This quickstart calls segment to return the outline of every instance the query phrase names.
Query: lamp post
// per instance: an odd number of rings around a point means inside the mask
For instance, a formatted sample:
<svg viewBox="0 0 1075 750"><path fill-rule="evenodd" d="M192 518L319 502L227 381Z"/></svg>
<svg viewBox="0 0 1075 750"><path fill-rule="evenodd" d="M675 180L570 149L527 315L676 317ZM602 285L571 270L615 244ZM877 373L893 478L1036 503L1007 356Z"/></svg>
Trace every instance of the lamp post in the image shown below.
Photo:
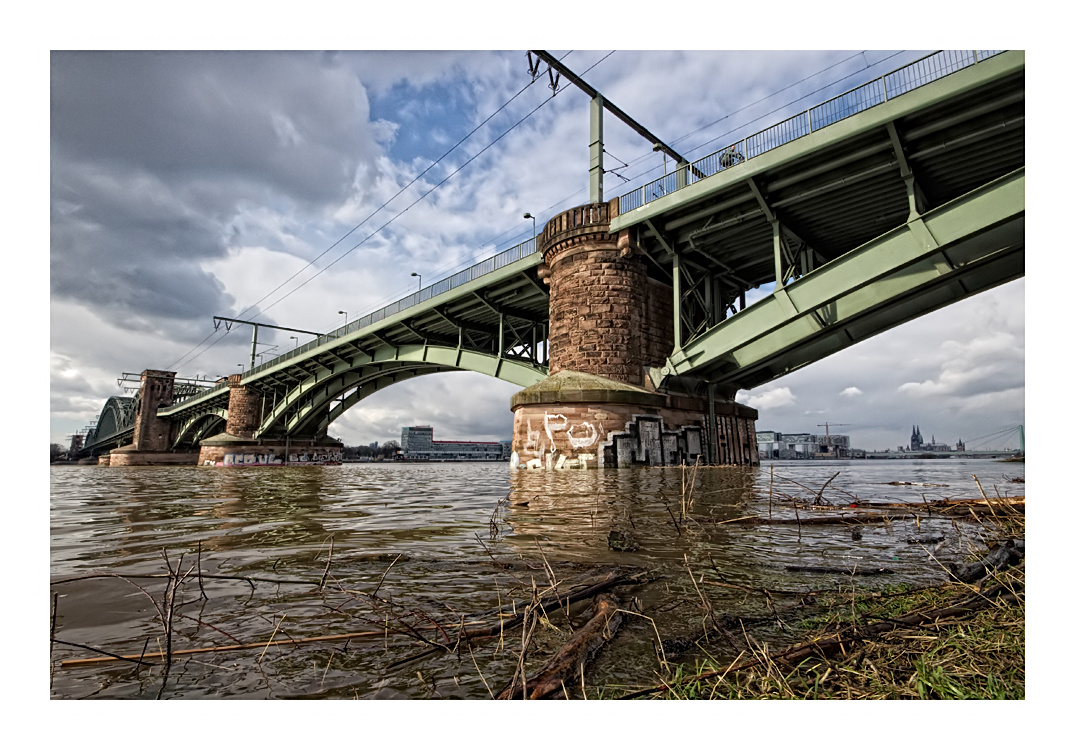
<svg viewBox="0 0 1075 750"><path fill-rule="evenodd" d="M342 311L338 311L338 314L344 315L345 319L345 327L347 326L348 320L348 313L345 311L340 310Z"/></svg>
<svg viewBox="0 0 1075 750"><path fill-rule="evenodd" d="M289 339L293 340L296 342L294 346L296 347L294 348L298 348L299 344L298 343L298 337L296 336L290 336Z"/></svg>
<svg viewBox="0 0 1075 750"><path fill-rule="evenodd" d="M243 372L244 365L242 363L238 363L240 364L236 365L240 367L240 374L244 373Z"/></svg>
<svg viewBox="0 0 1075 750"><path fill-rule="evenodd" d="M419 289L420 292L422 288L422 279L421 274L415 273L417 272L412 272L410 275L413 277L418 277Z"/></svg>
<svg viewBox="0 0 1075 750"><path fill-rule="evenodd" d="M530 212L526 212L523 216L524 219L528 218L532 220L533 228L533 236L536 240L536 219Z"/></svg>

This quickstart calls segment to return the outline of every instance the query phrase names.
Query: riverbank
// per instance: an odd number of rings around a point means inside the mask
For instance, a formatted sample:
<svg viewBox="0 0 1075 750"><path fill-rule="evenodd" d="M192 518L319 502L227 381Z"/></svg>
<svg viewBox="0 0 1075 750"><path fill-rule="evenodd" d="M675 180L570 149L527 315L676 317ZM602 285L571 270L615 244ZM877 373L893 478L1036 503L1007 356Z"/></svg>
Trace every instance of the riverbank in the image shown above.
<svg viewBox="0 0 1075 750"><path fill-rule="evenodd" d="M754 640L730 665L705 659L689 673L681 667L658 687L606 697L660 697L668 699L964 699L1023 699L1025 695L1025 566L1020 564L992 574L979 586L956 582L916 590L892 589L856 596L847 592L824 596L819 614L798 621L794 627L801 632L799 645L776 653Z"/></svg>
<svg viewBox="0 0 1075 750"><path fill-rule="evenodd" d="M989 546L968 557L966 564L945 566L949 581L931 586L888 585L873 590L856 587L855 576L883 575L885 570L848 571L848 585L830 589L773 590L730 583L716 571L716 582L699 573L697 591L701 630L695 637L654 639L654 649L661 666L656 681L648 686L615 684L595 685L573 697L608 699L740 700L747 699L947 699L1022 700L1025 696L1025 522L1023 498L948 502L946 509L962 519L988 528ZM745 616L715 610L704 590L706 585L739 590L745 610L763 602L770 614ZM740 650L733 658L709 655L731 644ZM549 663L576 649L568 642ZM923 535L915 544L936 544L940 540ZM616 633L605 624L607 641ZM814 569L819 574L839 571ZM781 633L773 639L774 627Z"/></svg>

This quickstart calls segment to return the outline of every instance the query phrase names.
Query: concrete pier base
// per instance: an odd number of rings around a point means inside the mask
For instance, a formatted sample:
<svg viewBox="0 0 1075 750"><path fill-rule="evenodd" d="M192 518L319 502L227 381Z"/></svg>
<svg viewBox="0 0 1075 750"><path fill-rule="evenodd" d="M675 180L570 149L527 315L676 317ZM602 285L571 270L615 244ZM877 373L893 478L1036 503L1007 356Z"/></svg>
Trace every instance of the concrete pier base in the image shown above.
<svg viewBox="0 0 1075 750"><path fill-rule="evenodd" d="M180 465L193 465L197 462L198 454L192 451L184 452L135 450L130 446L124 446L98 458L98 465L115 467L122 466L157 466Z"/></svg>
<svg viewBox="0 0 1075 750"><path fill-rule="evenodd" d="M640 465L661 466L701 463L758 464L753 427L757 411L732 402L713 405L716 430L709 429L710 406L705 400L662 394L591 374L562 370L538 384L515 394L511 403L514 419L512 469L616 468ZM715 434L716 444L710 446L710 434Z"/></svg>
<svg viewBox="0 0 1075 750"><path fill-rule="evenodd" d="M222 433L202 441L197 458L197 465L220 466L256 466L311 465L343 461L343 443L327 437L316 440L294 440L284 441L255 439Z"/></svg>

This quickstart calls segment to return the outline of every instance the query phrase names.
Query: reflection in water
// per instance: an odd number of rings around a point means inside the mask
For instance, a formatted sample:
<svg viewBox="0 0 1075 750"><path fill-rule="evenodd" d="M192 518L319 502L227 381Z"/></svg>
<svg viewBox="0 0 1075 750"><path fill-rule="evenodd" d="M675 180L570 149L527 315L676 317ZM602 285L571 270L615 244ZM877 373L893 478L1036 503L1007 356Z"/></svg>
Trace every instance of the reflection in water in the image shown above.
<svg viewBox="0 0 1075 750"><path fill-rule="evenodd" d="M573 583L614 567L645 569L656 581L620 594L649 618L630 617L607 656L594 663L593 684L649 682L658 666L652 641L697 635L706 602L717 612L767 618L770 604L734 586L802 591L849 586L849 576L803 572L788 567L890 571L880 577L855 579L858 587L942 581L941 564L967 555L975 528L956 529L950 519L927 517L861 526L744 523L754 518L795 519L790 496L810 504L824 484L825 511L803 508L802 514L844 514L855 499L900 501L979 496L977 480L991 493L1023 495L1023 485L1008 482L1023 465L949 461L853 462L775 462L759 468L678 468L572 472L509 472L504 464L352 464L333 467L210 469L203 467L56 467L51 470L51 571L53 581L101 571L126 576L53 584L58 600L57 638L122 653L152 649L163 633L150 597L161 602L164 581L133 577L164 574L164 558L207 575L239 575L312 582L300 585L189 578L176 619L177 647L294 639L334 633L373 632L341 644L268 650L263 661L247 652L190 656L176 664L162 697L486 697L512 678L517 642L475 645L474 660L440 655L389 669L391 663L418 650L413 634L439 639L436 627L459 622L463 615L522 605L552 577ZM55 670L53 697L153 697L161 687L161 670L113 664ZM82 649L56 645L53 660L87 657ZM555 615L541 631L553 641L568 623ZM386 623L416 627L411 637L384 632ZM737 645L713 643L709 652L733 658ZM787 637L774 622L764 634L775 643ZM929 547L908 541L929 537Z"/></svg>

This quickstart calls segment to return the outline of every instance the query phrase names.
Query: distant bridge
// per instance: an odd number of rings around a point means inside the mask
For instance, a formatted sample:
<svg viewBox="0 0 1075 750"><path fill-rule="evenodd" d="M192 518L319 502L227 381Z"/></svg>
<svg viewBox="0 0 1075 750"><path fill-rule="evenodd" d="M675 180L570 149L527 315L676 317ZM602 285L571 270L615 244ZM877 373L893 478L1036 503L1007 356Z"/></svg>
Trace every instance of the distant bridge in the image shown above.
<svg viewBox="0 0 1075 750"><path fill-rule="evenodd" d="M600 211L570 210L548 224L539 240L527 241L280 356L216 384L178 387L153 413L172 425L171 449L191 448L226 428L233 388L249 388L260 400L253 438L314 439L351 406L391 385L426 373L477 371L525 387L542 382L549 373L549 299L540 244L584 230L588 221L607 221L610 235L630 238L652 283L670 289L667 358L648 367L649 380L661 391L697 395L716 385L727 392L755 387L907 321L1025 274L1025 65L1022 51L939 51L717 151L610 202ZM85 438L85 451L96 454L134 440L139 397L112 397ZM747 293L769 292L748 306Z"/></svg>

